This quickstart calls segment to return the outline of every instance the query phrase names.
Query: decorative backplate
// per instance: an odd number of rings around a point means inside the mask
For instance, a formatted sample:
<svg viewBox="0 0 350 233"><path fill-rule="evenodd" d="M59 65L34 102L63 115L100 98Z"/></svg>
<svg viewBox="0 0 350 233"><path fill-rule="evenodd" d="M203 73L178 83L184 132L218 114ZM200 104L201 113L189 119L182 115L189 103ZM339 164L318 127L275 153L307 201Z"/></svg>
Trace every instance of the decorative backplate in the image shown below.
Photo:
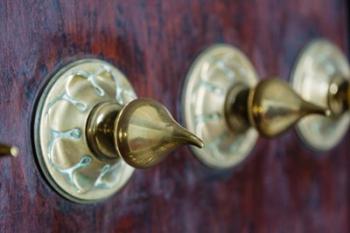
<svg viewBox="0 0 350 233"><path fill-rule="evenodd" d="M41 95L35 115L34 138L36 154L40 167L50 184L62 195L72 201L83 203L94 202L109 197L120 189L130 178L134 170L121 159L103 161L95 158L88 146L86 136L86 127L89 114L94 106L102 102L113 101L123 105L136 98L134 91L124 75L112 65L103 61L95 59L83 59L67 65L61 69L53 76Z"/></svg>
<svg viewBox="0 0 350 233"><path fill-rule="evenodd" d="M292 77L292 84L296 92L300 94L305 100L326 108L328 107L328 93L331 81L333 77L340 76L348 80L350 76L349 66L347 60L339 49L329 42L325 40L316 40L310 43L302 53L295 67ZM297 128L298 133L307 145L316 150L327 150L335 146L342 138L348 129L350 118L349 113L346 113L336 118L319 116L309 116L304 118L298 123Z"/></svg>
<svg viewBox="0 0 350 233"><path fill-rule="evenodd" d="M186 78L182 99L183 115L186 127L204 140L204 148L202 149L191 147L196 156L204 163L211 167L225 169L233 166L239 163L247 156L254 146L258 136L256 130L252 128L248 129L245 133L234 133L230 131L224 116L224 106L226 97L231 87L238 83L243 83L252 88L257 82L257 75L252 65L246 57L236 48L226 45L216 45L204 51L196 60L192 66Z"/></svg>

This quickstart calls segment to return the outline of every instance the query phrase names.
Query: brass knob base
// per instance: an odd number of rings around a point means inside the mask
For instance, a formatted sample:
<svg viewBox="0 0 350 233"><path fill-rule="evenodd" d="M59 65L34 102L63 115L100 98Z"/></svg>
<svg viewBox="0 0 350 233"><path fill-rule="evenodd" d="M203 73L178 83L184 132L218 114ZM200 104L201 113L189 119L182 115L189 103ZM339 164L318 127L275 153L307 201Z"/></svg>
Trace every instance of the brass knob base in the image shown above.
<svg viewBox="0 0 350 233"><path fill-rule="evenodd" d="M347 60L340 50L328 41L324 40L316 40L310 43L302 53L294 69L292 76L292 84L295 91L305 100L322 107L328 108L334 111L338 108L343 108L335 105L329 95L332 87L332 82L339 77L349 81L350 75L349 66ZM313 149L322 151L331 149L339 143L348 129L350 118L349 112L331 117L317 116L319 115L308 116L300 120L297 126L297 131L305 143Z"/></svg>
<svg viewBox="0 0 350 233"><path fill-rule="evenodd" d="M102 103L113 102L115 106L121 106L136 98L134 91L126 78L120 71L110 64L96 59L86 59L71 63L61 69L51 77L40 98L35 115L34 132L34 141L36 154L40 168L48 181L58 193L70 200L81 203L95 202L107 198L122 188L133 174L134 169L122 160L115 157L111 159L102 159L97 156L95 150L89 145L86 126L93 111ZM112 158L111 151L101 151ZM115 112L106 111L106 118ZM98 124L97 131L102 127ZM101 138L97 137L97 144Z"/></svg>
<svg viewBox="0 0 350 233"><path fill-rule="evenodd" d="M86 126L87 138L88 145L89 145L95 156L102 160L112 161L118 159L120 159L119 154L115 147L114 136L114 130L115 119L122 108L122 106L113 101L114 102L104 102L97 105L91 112Z"/></svg>
<svg viewBox="0 0 350 233"><path fill-rule="evenodd" d="M225 169L236 165L246 158L254 146L258 135L255 129L251 128L235 132L228 128L224 113L226 97L235 85L243 85L249 88L255 86L257 82L257 76L254 68L245 55L235 48L227 45L216 45L204 51L196 60L193 64L186 78L182 100L182 110L185 123L185 127L204 140L204 148L200 149L192 147L191 148L200 161L209 166L215 168ZM238 121L242 118L237 115L235 119ZM235 98L231 93L231 98Z"/></svg>

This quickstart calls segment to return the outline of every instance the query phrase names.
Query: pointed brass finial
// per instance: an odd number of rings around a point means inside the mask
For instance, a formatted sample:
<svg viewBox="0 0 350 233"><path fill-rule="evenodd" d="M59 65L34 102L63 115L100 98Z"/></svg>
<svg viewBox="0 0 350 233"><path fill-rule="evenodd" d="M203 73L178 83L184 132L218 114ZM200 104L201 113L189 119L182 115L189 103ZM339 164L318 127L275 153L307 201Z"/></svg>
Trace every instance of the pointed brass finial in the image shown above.
<svg viewBox="0 0 350 233"><path fill-rule="evenodd" d="M300 119L305 116L313 114L318 114L327 116L330 115L330 110L324 108L305 101L283 81L279 79L270 79L261 81L253 88L249 88L243 85L237 85L232 88L227 97L225 107L225 112L227 121L231 129L237 132L242 132L251 126L255 127L262 136L269 137L275 137L286 131Z"/></svg>
<svg viewBox="0 0 350 233"><path fill-rule="evenodd" d="M161 161L169 153L181 145L188 144L203 148L203 141L179 125L172 117L168 110L162 105L155 101L147 99L136 99L127 104L123 107L113 102L109 102L98 105L92 112L87 127L87 136L90 147L96 156L103 160L113 160L121 157L130 165L137 168L147 168L155 165Z"/></svg>
<svg viewBox="0 0 350 233"><path fill-rule="evenodd" d="M172 117L167 109L162 105L156 101L145 99L136 99L125 106L121 111L116 122L114 131L115 135L115 142L120 155L129 165L139 168L145 168L153 166L163 160L164 157L170 152L179 146L185 144L190 144L199 147L203 146L202 140L179 125Z"/></svg>
<svg viewBox="0 0 350 233"><path fill-rule="evenodd" d="M2 144L0 144L0 156L10 156L17 157L18 155L18 148L14 146L10 145Z"/></svg>
<svg viewBox="0 0 350 233"><path fill-rule="evenodd" d="M250 121L257 129L262 136L269 137L273 137L279 135L287 130L300 119L305 116L313 114L327 115L331 114L329 110L315 105L311 103L304 101L294 90L290 88L288 84L279 79L271 79L260 81L255 88L251 90L248 105L249 110L248 113Z"/></svg>

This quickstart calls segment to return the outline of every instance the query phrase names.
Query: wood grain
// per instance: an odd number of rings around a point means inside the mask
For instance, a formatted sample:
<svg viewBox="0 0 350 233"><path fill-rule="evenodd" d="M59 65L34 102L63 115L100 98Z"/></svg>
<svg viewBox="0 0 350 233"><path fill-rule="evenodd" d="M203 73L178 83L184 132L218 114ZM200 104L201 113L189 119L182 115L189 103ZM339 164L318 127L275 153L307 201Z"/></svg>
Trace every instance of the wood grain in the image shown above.
<svg viewBox="0 0 350 233"><path fill-rule="evenodd" d="M253 153L241 166L227 171L215 171L204 167L193 157L187 148L180 149L156 168L136 172L130 183L119 193L105 202L92 205L78 205L63 199L50 188L41 175L35 162L31 138L32 114L36 99L49 74L62 65L78 57L99 57L111 62L121 69L129 77L139 96L151 97L161 101L179 118L180 105L179 100L184 78L193 60L203 49L214 43L228 43L238 46L251 58L261 77L277 74L287 80L300 50L313 38L326 37L348 52L347 2L342 0L167 0L2 0L0 6L0 138L3 142L14 143L20 147L21 153L18 159L0 159L0 232L182 232L257 232L261 233L300 232L350 232L349 225L350 208L349 153L349 134L338 147L331 151L323 154L310 151L302 145L293 131L273 140L260 139Z"/></svg>

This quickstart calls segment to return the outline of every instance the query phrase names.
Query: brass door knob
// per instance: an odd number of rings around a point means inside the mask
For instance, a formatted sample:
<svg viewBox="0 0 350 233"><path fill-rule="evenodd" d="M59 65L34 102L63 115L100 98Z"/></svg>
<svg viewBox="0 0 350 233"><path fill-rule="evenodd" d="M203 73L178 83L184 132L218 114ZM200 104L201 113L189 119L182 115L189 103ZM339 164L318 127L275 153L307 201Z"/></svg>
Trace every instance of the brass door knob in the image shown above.
<svg viewBox="0 0 350 233"><path fill-rule="evenodd" d="M239 163L248 155L255 145L258 134L267 137L275 137L287 130L302 118L311 115L328 115L329 111L325 108L305 101L286 83L279 79L263 80L257 83L257 75L249 60L236 48L225 45L218 45L210 48L202 53L194 63L186 79L183 101L183 110L186 127L201 137L205 145L202 150L193 149L198 158L209 166L219 168L229 168Z"/></svg>
<svg viewBox="0 0 350 233"><path fill-rule="evenodd" d="M69 64L54 74L45 88L40 98L36 112L34 130L34 141L36 152L40 167L50 184L62 195L70 200L82 203L93 202L109 197L122 188L130 178L135 168L147 168L158 164L166 155L179 146L186 144L202 147L203 143L200 139L179 125L164 106L154 100L137 98L134 91L125 76L116 68L110 64L96 59L85 59Z"/></svg>
<svg viewBox="0 0 350 233"><path fill-rule="evenodd" d="M292 83L294 90L306 100L324 108L329 109L331 113L328 117L320 116L312 116L302 119L297 126L297 131L306 144L313 149L321 151L329 150L338 144L343 138L349 127L350 119L349 107L350 99L350 90L349 86L350 78L350 68L347 59L339 48L338 48L330 42L322 39L318 39L313 41L304 49L299 58L292 74Z"/></svg>
<svg viewBox="0 0 350 233"><path fill-rule="evenodd" d="M10 156L17 157L18 155L18 148L14 146L5 144L0 144L0 156Z"/></svg>

